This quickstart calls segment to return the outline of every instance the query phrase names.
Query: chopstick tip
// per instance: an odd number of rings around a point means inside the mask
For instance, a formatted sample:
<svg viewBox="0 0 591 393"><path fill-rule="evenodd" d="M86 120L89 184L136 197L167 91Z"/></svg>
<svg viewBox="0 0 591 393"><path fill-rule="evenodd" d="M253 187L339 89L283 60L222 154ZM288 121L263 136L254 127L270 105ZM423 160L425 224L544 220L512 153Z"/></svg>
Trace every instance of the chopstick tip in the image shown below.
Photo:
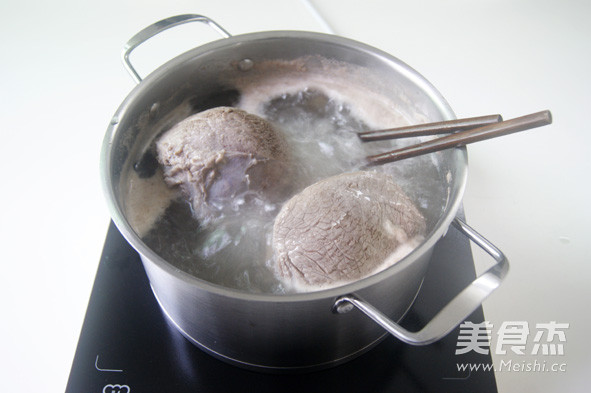
<svg viewBox="0 0 591 393"><path fill-rule="evenodd" d="M551 124L553 122L553 118L552 114L550 110L546 110L544 111L543 111L547 117L547 124Z"/></svg>

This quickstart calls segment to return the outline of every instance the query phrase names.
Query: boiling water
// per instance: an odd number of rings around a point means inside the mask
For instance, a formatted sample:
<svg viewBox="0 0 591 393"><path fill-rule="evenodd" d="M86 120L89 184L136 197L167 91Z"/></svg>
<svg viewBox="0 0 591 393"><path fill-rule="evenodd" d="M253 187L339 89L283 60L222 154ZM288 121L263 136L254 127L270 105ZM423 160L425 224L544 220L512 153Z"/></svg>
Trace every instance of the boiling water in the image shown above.
<svg viewBox="0 0 591 393"><path fill-rule="evenodd" d="M158 203L163 207L154 211L150 228L139 229L146 244L170 263L182 270L199 278L227 287L257 293L285 293L285 289L275 277L272 268L271 235L274 218L282 206L266 202L261 198L254 198L254 204L246 208L239 197L230 214L224 215L212 224L204 227L192 217L190 204L179 197L166 192L162 181L154 182L162 174L156 173L150 182L136 178L131 183L135 191L129 191L132 201L134 192L139 195L155 195L157 187L163 196ZM257 114L272 122L288 141L293 159L293 174L294 193L321 179L341 173L359 169L365 156L396 147L392 143L362 144L355 133L369 129L368 124L353 114L349 104L330 97L324 92L312 88L289 93L284 93L261 101L256 109ZM419 157L403 162L385 165L377 169L391 174L425 215L429 228L438 217L432 210L444 206L446 194L443 177L431 157ZM404 125L404 119L397 113L394 126ZM144 157L143 161L154 163L154 157Z"/></svg>

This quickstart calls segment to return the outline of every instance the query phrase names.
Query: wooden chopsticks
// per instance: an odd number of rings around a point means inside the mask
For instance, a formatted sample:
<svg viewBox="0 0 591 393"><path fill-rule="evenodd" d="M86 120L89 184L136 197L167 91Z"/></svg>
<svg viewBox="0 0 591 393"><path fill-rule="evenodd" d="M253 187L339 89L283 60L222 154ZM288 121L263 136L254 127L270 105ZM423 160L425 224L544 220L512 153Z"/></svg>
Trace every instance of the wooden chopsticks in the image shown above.
<svg viewBox="0 0 591 393"><path fill-rule="evenodd" d="M500 115L495 115L433 123L378 131L371 131L359 133L360 138L365 142L421 135L434 135L451 132L451 134L425 142L376 155L366 157L368 167L400 160L454 147L464 146L468 144L550 124L552 123L552 117L549 109L509 120L503 122Z"/></svg>

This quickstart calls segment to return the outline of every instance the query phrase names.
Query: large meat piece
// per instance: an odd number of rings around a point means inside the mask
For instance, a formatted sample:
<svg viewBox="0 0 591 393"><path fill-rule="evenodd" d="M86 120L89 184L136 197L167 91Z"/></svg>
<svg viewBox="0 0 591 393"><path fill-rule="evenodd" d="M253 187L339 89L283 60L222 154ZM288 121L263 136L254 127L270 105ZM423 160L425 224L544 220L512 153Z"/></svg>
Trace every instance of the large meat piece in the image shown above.
<svg viewBox="0 0 591 393"><path fill-rule="evenodd" d="M331 177L310 186L285 203L275 221L273 232L273 244L276 273L289 289L297 291L307 291L335 287L370 275L391 265L414 249L423 238L426 226L425 219L397 184L388 175L374 172L356 172Z"/></svg>
<svg viewBox="0 0 591 393"><path fill-rule="evenodd" d="M287 180L288 158L286 143L282 137L269 122L257 116L236 108L226 107L218 107L191 116L176 125L160 137L156 144L158 162L163 166L164 179L169 186L180 188L191 204L195 217L204 222L227 211L236 210L254 200L264 203L278 201L283 196L289 184Z"/></svg>

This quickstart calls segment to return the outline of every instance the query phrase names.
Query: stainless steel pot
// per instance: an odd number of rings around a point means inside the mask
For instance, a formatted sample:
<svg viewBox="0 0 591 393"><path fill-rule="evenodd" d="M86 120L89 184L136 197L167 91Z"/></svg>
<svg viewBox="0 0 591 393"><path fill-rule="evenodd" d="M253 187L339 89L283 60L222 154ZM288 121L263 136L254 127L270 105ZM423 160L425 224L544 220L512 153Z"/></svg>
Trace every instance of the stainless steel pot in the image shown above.
<svg viewBox="0 0 591 393"><path fill-rule="evenodd" d="M284 371L328 367L355 357L375 345L389 333L410 344L417 345L429 344L444 336L465 319L501 282L508 270L507 260L500 251L455 216L461 203L467 172L467 156L464 148L438 153L440 161L451 176L448 199L432 230L421 245L397 264L375 275L341 287L317 292L288 295L252 294L222 287L184 273L149 249L131 227L125 215L120 182L123 171L138 158L154 135L150 133L150 125L172 116L176 106L188 99L197 103L234 88L219 80L220 73L243 72L241 65L272 59L288 60L310 55L319 55L372 70L384 86L408 98L407 102L432 121L455 118L451 108L431 84L415 71L397 59L372 47L342 37L306 32L275 31L232 36L210 19L197 15L182 15L163 20L141 31L128 42L123 51L124 62L138 84L117 110L107 130L101 157L101 174L113 220L123 235L140 255L155 295L164 313L183 335L210 354L242 366L277 371ZM446 232L451 224L493 257L497 263L462 291L419 332L409 332L396 323L410 307L420 287L435 244ZM129 55L134 48L152 36L173 26L192 21L207 23L225 38L191 50L166 63L142 80L129 61Z"/></svg>

